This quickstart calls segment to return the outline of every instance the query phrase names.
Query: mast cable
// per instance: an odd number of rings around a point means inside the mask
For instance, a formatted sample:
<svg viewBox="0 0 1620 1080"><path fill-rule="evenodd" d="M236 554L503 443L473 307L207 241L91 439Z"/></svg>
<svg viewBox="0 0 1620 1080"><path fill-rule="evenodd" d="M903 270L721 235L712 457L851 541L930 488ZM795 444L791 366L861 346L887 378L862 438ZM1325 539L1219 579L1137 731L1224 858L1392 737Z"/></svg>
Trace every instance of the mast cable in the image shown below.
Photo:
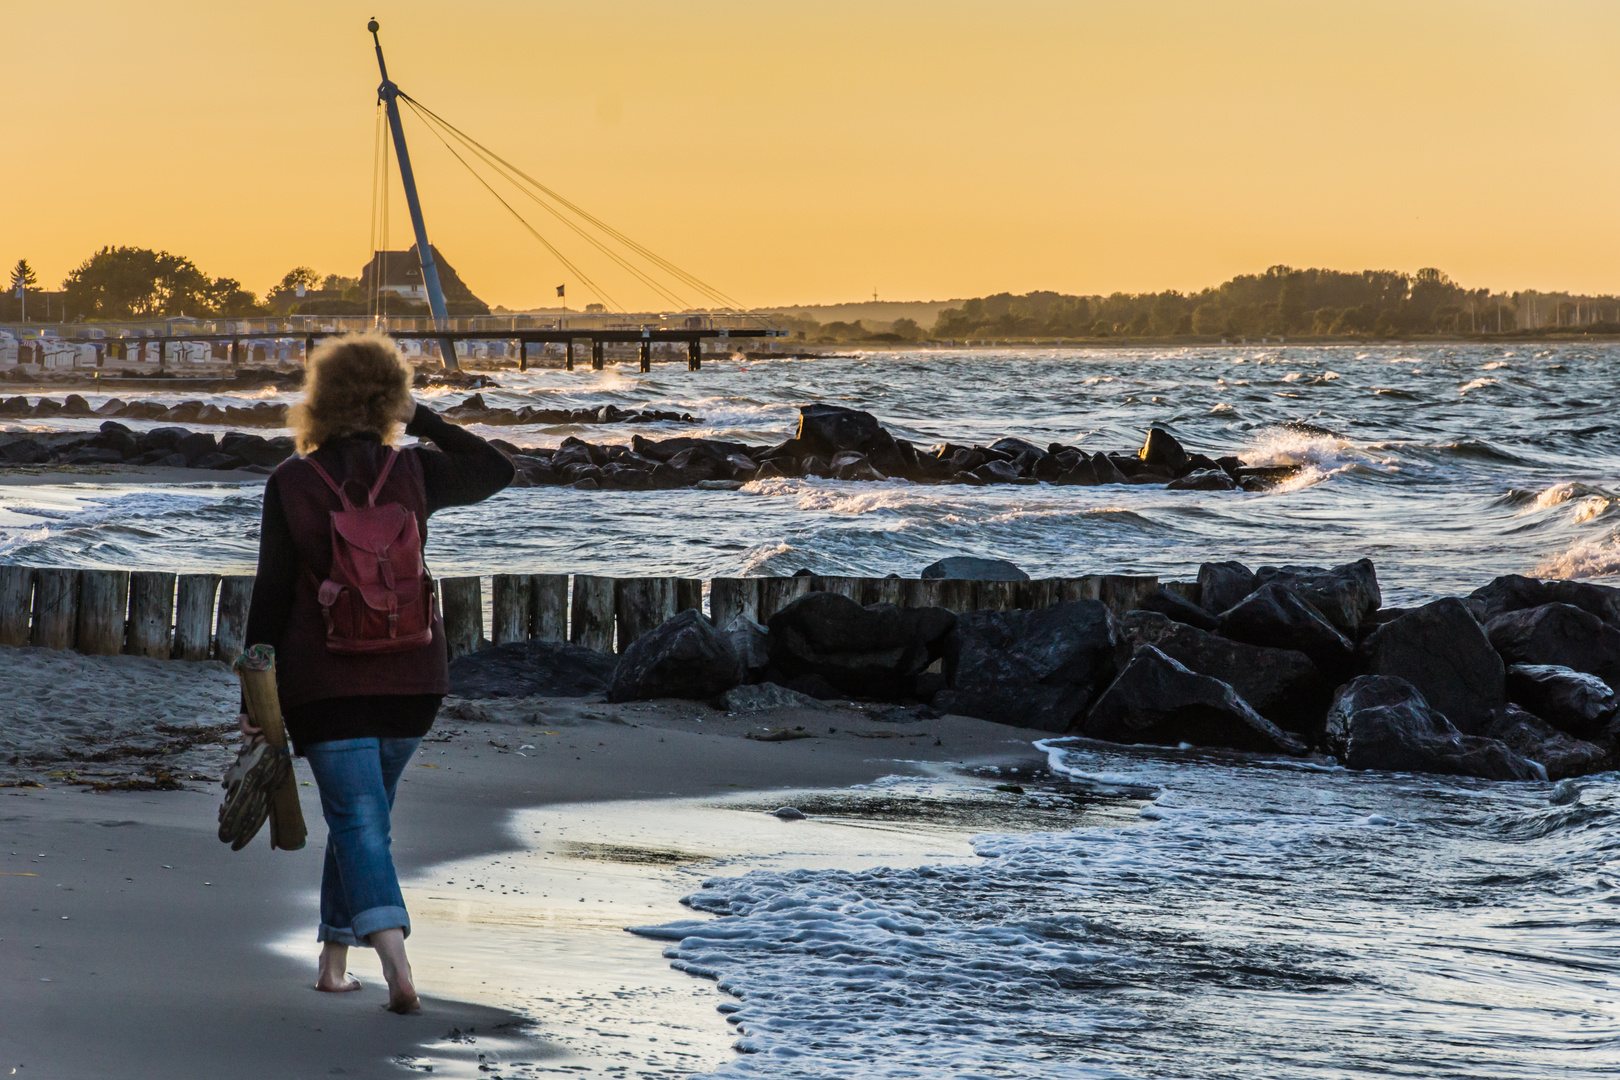
<svg viewBox="0 0 1620 1080"><path fill-rule="evenodd" d="M536 203L594 247L668 302L682 308L689 306L683 298L667 289L645 273L576 224L565 217L554 208L536 197L533 193L526 190L499 166L492 163L477 150L456 134L457 139L498 175L509 182L521 193ZM449 148L442 135L422 113L419 106L406 97L407 102L435 135ZM471 171L471 166L457 154L459 161Z"/></svg>
<svg viewBox="0 0 1620 1080"><path fill-rule="evenodd" d="M531 225L482 177L462 158L436 130L429 126L429 130L435 134L451 153L533 236L592 292L608 302L613 307L618 309L620 305L589 277L563 255ZM413 104L406 98L408 104Z"/></svg>

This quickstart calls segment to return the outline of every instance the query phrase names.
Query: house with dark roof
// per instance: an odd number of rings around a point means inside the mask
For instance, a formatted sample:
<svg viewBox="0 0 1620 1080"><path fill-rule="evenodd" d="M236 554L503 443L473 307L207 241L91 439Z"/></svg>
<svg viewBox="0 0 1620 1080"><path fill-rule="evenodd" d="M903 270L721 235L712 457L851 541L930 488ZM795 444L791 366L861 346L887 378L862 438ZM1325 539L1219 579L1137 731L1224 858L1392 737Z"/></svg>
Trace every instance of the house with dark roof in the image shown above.
<svg viewBox="0 0 1620 1080"><path fill-rule="evenodd" d="M407 251L375 251L373 258L360 272L360 290L369 297L375 289L394 294L410 302L427 306L427 296L417 247L413 244ZM473 294L436 246L432 244L431 249L437 266L448 312L453 317L465 317L490 314L490 306Z"/></svg>

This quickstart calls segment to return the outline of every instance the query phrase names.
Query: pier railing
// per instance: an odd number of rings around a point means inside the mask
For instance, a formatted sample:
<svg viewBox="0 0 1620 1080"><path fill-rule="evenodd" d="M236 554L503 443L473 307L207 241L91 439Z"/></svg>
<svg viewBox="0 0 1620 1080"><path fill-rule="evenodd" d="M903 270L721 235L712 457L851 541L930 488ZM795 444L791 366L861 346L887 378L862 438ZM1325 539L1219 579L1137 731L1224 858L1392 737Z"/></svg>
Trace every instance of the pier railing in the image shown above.
<svg viewBox="0 0 1620 1080"><path fill-rule="evenodd" d="M451 659L488 646L524 641L569 642L600 652L622 652L640 636L683 610L698 609L720 628L740 616L761 623L799 597L814 591L837 593L863 604L888 603L904 608L940 606L954 611L1036 609L1071 600L1098 599L1118 616L1162 585L1156 576L1103 574L1018 581L820 576L688 578L678 577L617 577L546 573L446 577L436 584ZM41 647L97 655L129 654L161 659L232 661L243 647L254 576L0 565L0 645ZM1163 585L1196 601L1196 585L1171 582Z"/></svg>

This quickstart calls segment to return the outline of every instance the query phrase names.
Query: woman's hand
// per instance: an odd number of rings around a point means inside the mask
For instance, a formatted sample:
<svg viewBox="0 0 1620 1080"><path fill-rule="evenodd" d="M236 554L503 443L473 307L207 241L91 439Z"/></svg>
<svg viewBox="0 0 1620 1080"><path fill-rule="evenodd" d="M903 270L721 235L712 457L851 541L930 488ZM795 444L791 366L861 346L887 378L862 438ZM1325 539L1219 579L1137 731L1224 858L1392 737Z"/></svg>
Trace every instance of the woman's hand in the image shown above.
<svg viewBox="0 0 1620 1080"><path fill-rule="evenodd" d="M252 726L248 714L241 712L238 718L238 725L244 739L244 745L250 745L259 738L263 736L262 728Z"/></svg>

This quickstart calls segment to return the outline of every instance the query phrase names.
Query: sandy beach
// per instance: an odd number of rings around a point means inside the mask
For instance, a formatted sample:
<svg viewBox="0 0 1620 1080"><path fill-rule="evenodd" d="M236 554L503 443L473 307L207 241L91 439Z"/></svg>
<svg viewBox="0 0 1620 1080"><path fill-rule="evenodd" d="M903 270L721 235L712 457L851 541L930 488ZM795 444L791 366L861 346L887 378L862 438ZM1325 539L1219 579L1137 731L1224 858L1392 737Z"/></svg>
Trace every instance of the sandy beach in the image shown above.
<svg viewBox="0 0 1620 1080"><path fill-rule="evenodd" d="M924 720L847 708L730 715L689 701L612 705L584 699L451 700L400 788L393 849L416 921L410 950L426 1003L421 1017L396 1018L378 1007L386 995L371 958L356 952L354 968L368 985L357 995L327 996L313 992L315 897L324 832L313 787L300 787L311 840L302 852L272 852L263 836L235 855L216 839L217 774L230 757L231 680L222 665L85 657L25 648L0 651L0 693L8 703L0 854L1 1068L46 1077L243 1077L388 1076L402 1068L483 1077L498 1058L511 1075L621 1075L633 1064L645 1075L679 1076L720 1063L733 1053L713 985L670 970L656 943L621 933L624 925L693 917L675 902L705 871L742 855L771 855L790 834L796 851L881 852L897 860L972 857L962 838L982 821L941 822L930 834L836 832L812 843L766 813L782 790L841 789L895 775L1039 767L1033 732L956 717ZM95 770L136 778L167 774L176 790L90 790ZM613 1003L622 1025L661 1024L670 1030L631 1050L596 1001ZM116 762L86 763L88 747L110 743L135 749ZM693 798L732 800L704 817ZM142 742L141 731L183 732Z"/></svg>

